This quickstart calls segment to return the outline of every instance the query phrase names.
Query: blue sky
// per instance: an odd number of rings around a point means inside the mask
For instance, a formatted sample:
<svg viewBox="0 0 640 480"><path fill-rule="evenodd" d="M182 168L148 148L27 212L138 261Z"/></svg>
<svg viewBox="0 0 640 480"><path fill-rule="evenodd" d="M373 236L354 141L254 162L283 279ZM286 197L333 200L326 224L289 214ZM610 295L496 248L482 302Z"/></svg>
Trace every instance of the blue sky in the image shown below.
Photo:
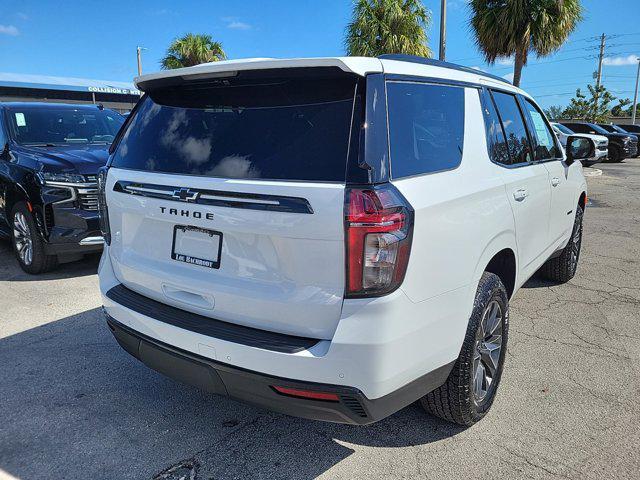
<svg viewBox="0 0 640 480"><path fill-rule="evenodd" d="M5 72L79 77L125 81L136 75L135 48L140 44L148 49L143 54L144 72L158 71L160 58L173 38L187 32L209 33L219 40L230 58L258 57L329 56L343 54L344 29L350 17L352 4L349 0L285 1L256 0L222 1L185 0L172 2L159 0L138 2L111 0L107 2L67 0L63 2L26 0L0 0L0 70ZM634 55L640 55L640 0L582 0L586 11L584 20L557 54L543 59L530 58L530 65L524 69L522 86L538 99L542 105L566 104L578 87L585 87L596 68L597 41L594 37L604 33L609 34L607 53L610 58L604 68L604 84L619 97L633 97L635 73ZM447 60L482 68L499 75L507 75L513 71L508 59L491 67L484 64L475 46L468 26L469 12L466 0L449 0L448 23ZM425 5L432 11L433 19L429 32L431 49L438 50L440 0L424 0Z"/></svg>

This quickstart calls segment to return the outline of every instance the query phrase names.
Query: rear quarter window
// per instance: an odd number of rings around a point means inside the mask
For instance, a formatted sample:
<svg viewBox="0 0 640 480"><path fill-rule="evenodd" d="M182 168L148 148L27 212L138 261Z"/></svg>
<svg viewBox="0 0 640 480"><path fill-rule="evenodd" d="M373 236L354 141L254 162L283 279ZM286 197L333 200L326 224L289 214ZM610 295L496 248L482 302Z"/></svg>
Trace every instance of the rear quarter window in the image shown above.
<svg viewBox="0 0 640 480"><path fill-rule="evenodd" d="M462 158L464 138L464 118L465 114L464 101L465 90L461 87L421 83L401 82L388 82L387 88L390 152L392 177L399 178L453 169L459 166Z"/></svg>

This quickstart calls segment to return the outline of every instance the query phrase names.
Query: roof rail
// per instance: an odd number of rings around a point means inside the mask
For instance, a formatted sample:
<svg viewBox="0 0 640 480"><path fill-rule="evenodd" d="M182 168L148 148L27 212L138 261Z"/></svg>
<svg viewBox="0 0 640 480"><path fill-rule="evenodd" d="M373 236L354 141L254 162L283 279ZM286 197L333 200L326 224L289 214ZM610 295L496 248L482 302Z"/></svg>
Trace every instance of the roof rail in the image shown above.
<svg viewBox="0 0 640 480"><path fill-rule="evenodd" d="M484 72L480 70L443 61L413 55L403 54L384 54L377 57L380 59L402 61L427 65L461 71L469 73L477 74L512 85L512 83L502 77Z"/></svg>

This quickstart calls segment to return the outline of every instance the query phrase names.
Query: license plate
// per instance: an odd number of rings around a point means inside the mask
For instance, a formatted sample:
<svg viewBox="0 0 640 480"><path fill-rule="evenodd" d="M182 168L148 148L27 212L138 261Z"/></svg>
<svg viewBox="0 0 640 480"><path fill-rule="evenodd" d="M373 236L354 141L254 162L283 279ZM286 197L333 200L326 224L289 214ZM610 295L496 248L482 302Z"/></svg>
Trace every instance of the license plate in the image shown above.
<svg viewBox="0 0 640 480"><path fill-rule="evenodd" d="M217 269L220 265L220 261L222 242L222 233L210 230L189 226L175 225L173 235L173 242L171 258L175 260L204 267Z"/></svg>

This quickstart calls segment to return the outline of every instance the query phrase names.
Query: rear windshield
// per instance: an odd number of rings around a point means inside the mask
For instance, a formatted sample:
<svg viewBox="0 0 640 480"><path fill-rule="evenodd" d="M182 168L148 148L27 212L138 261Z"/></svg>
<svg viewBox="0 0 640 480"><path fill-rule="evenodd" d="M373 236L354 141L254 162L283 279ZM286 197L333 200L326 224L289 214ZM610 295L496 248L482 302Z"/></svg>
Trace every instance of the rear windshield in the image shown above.
<svg viewBox="0 0 640 480"><path fill-rule="evenodd" d="M330 78L302 78L249 80L227 79L192 86L168 87L148 93L137 110L113 155L111 165L115 167L157 172L243 179L261 179L344 182L356 85L356 78L342 76Z"/></svg>

